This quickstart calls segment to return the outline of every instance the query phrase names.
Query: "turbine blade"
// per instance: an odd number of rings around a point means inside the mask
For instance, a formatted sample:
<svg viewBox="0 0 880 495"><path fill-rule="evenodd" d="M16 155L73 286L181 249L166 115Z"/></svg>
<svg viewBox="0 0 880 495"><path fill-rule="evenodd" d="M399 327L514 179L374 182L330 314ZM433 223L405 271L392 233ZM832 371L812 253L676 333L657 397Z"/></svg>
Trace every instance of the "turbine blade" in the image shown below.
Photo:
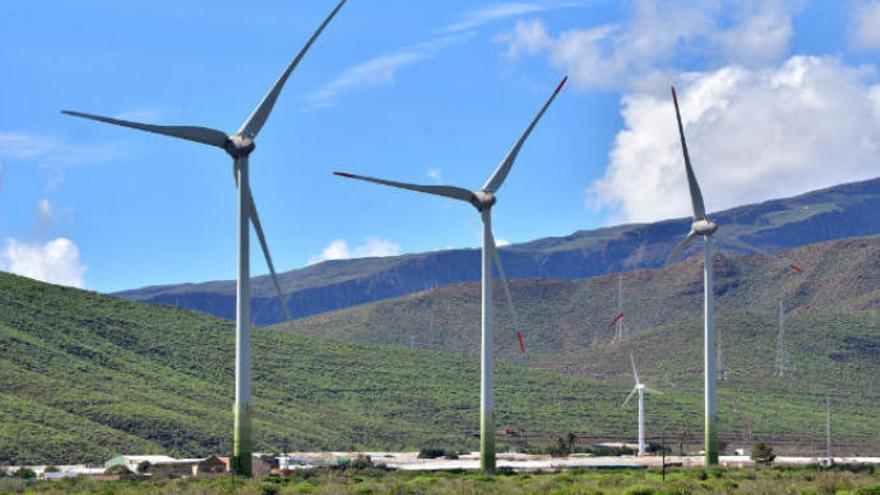
<svg viewBox="0 0 880 495"><path fill-rule="evenodd" d="M640 383L639 377L632 353L631 355L629 355L634 375L635 381L637 385Z"/></svg>
<svg viewBox="0 0 880 495"><path fill-rule="evenodd" d="M636 393L638 389L633 388L632 390L626 398L626 400L622 403L621 408L624 408L629 402Z"/></svg>
<svg viewBox="0 0 880 495"><path fill-rule="evenodd" d="M225 148L228 137L224 132L210 128L194 126L170 126L146 124L80 112L64 110L63 114L145 131L196 142L221 148Z"/></svg>
<svg viewBox="0 0 880 495"><path fill-rule="evenodd" d="M437 185L422 185L392 181L369 177L342 172L332 172L337 176L371 182L392 187L419 192L427 193L464 201L471 203L476 198L473 192L463 188L453 186Z"/></svg>
<svg viewBox="0 0 880 495"><path fill-rule="evenodd" d="M713 235L713 237L718 237L719 240L730 245L741 249L753 251L763 255L788 267L798 273L803 273L804 269L792 261L784 257L764 250L738 239L723 234L719 231L716 231Z"/></svg>
<svg viewBox="0 0 880 495"><path fill-rule="evenodd" d="M265 237L251 190L248 188L247 194L249 205L250 219L258 238L265 259L270 272L270 276L274 286L279 302L288 321L293 319L286 302L272 261L267 242ZM239 186L238 175L238 168L237 164L233 169L234 176L237 188Z"/></svg>
<svg viewBox="0 0 880 495"><path fill-rule="evenodd" d="M505 272L503 268L495 241L494 236L490 230L489 235L489 242L492 253L493 260L497 268L502 285L512 316L515 327L517 331L517 336L522 353L525 353L525 347L520 329L518 315L515 308Z"/></svg>
<svg viewBox="0 0 880 495"><path fill-rule="evenodd" d="M563 87L567 80L567 76L565 76L547 101L522 135L514 145L505 158L485 184L482 189L482 191L494 193L499 189L505 180L522 146L545 112Z"/></svg>
<svg viewBox="0 0 880 495"><path fill-rule="evenodd" d="M676 92L674 87L672 87L672 93L676 114L681 143L684 158L687 177L694 215L694 219L697 220L705 218L705 209L701 192L691 165L679 109Z"/></svg>
<svg viewBox="0 0 880 495"><path fill-rule="evenodd" d="M609 325L609 328L613 328L624 316L624 312L619 312L612 320Z"/></svg>
<svg viewBox="0 0 880 495"><path fill-rule="evenodd" d="M674 259L699 235L692 231L687 234L687 235L675 248L669 256L664 264L664 270L671 264Z"/></svg>
<svg viewBox="0 0 880 495"><path fill-rule="evenodd" d="M250 217L259 241L266 262L269 269L271 278L280 304L285 315L288 321L293 319L286 302L274 267L267 243L256 208L250 188L247 193L250 204Z"/></svg>
<svg viewBox="0 0 880 495"><path fill-rule="evenodd" d="M346 0L341 0L329 15L313 34L292 61L260 103L244 123L238 132L252 138L256 137L267 120L286 81L319 36L325 28L346 2Z"/></svg>
<svg viewBox="0 0 880 495"><path fill-rule="evenodd" d="M645 391L650 393L659 395L663 395L663 392L647 387L643 387Z"/></svg>

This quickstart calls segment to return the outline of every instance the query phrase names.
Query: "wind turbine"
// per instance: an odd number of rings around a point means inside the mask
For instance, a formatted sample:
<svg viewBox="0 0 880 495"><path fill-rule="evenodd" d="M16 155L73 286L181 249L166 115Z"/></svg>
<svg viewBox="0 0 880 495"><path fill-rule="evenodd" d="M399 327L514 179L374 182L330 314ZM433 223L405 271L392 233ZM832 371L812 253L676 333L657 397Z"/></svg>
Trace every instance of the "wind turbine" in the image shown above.
<svg viewBox="0 0 880 495"><path fill-rule="evenodd" d="M495 471L495 425L493 387L492 287L491 282L493 260L497 268L508 303L513 315L515 328L519 328L508 285L491 228L491 209L496 202L496 193L507 177L522 146L547 109L561 90L567 80L566 76L560 83L530 124L480 190L474 191L460 187L444 185L422 185L392 181L341 172L333 172L338 176L370 182L392 187L446 197L466 202L473 206L480 213L483 225L482 270L482 312L481 357L481 470L491 473ZM517 329L517 338L522 352L526 351L521 331Z"/></svg>
<svg viewBox="0 0 880 495"><path fill-rule="evenodd" d="M778 328L775 369L777 375L781 377L790 371L788 354L787 349L787 343L785 333L785 321L784 304L781 299L778 304Z"/></svg>
<svg viewBox="0 0 880 495"><path fill-rule="evenodd" d="M686 236L674 249L665 263L665 268L696 238L702 236L704 240L704 330L705 422L704 437L705 465L718 465L718 446L716 429L715 354L715 346L713 328L713 237L734 247L757 252L772 259L787 263L789 268L799 273L804 271L797 264L744 242L725 235L718 231L718 226L707 217L701 192L692 168L687 147L675 88L671 87L672 95L677 121L693 212L693 221L690 232Z"/></svg>
<svg viewBox="0 0 880 495"><path fill-rule="evenodd" d="M645 456L645 433L644 410L644 393L648 392L660 394L660 392L647 387L640 381L636 366L632 354L630 354L630 359L634 375L635 385L621 406L622 408L625 407L635 394L638 393L638 456Z"/></svg>
<svg viewBox="0 0 880 495"><path fill-rule="evenodd" d="M275 290L287 318L292 319L280 287L249 185L249 156L255 148L254 141L268 118L286 81L321 33L346 2L341 0L309 39L269 91L236 133L229 135L222 131L206 127L154 125L71 111L61 112L69 115L192 141L225 150L233 158L233 172L238 190L237 200L238 212L238 261L236 302L236 360L234 420L234 445L231 470L236 474L250 476L252 472L251 387L250 353L250 323L249 226L253 225L270 272Z"/></svg>
<svg viewBox="0 0 880 495"><path fill-rule="evenodd" d="M611 343L611 348L617 348L623 343L625 330L624 324L623 295L623 285L622 287L623 278L621 274L618 279L617 308L617 312L608 327L615 328L615 333Z"/></svg>

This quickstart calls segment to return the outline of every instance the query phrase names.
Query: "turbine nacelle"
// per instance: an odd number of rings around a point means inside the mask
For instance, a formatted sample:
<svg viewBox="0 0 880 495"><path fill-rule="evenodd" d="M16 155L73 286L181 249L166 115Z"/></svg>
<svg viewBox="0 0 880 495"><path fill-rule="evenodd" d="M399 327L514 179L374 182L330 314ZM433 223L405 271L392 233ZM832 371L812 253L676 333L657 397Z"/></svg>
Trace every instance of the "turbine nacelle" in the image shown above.
<svg viewBox="0 0 880 495"><path fill-rule="evenodd" d="M497 198L493 193L484 191L477 191L473 193L473 197L471 198L470 203L480 212L488 210L497 202Z"/></svg>
<svg viewBox="0 0 880 495"><path fill-rule="evenodd" d="M255 148L255 144L253 138L238 133L228 138L224 146L225 151L233 158L239 158L248 156Z"/></svg>
<svg viewBox="0 0 880 495"><path fill-rule="evenodd" d="M718 228L718 225L706 218L693 221L691 231L697 235L706 236L712 235Z"/></svg>

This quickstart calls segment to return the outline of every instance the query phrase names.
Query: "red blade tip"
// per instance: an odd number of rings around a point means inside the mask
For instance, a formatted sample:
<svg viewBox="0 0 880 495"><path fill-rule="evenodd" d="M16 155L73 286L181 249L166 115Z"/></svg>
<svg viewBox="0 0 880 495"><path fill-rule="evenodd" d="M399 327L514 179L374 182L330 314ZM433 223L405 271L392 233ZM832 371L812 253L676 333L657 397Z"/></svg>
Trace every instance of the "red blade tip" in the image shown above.
<svg viewBox="0 0 880 495"><path fill-rule="evenodd" d="M624 314L622 311L615 316L609 325L609 327L613 327L619 320L623 318Z"/></svg>
<svg viewBox="0 0 880 495"><path fill-rule="evenodd" d="M517 337L521 350L522 354L526 352L524 341L521 332L517 331Z"/></svg>
<svg viewBox="0 0 880 495"><path fill-rule="evenodd" d="M566 75L555 90L554 95L558 94L566 83L568 79L568 76Z"/></svg>
<svg viewBox="0 0 880 495"><path fill-rule="evenodd" d="M803 273L804 270L796 264L793 263L789 265L790 268L799 273Z"/></svg>
<svg viewBox="0 0 880 495"><path fill-rule="evenodd" d="M339 176L349 178L355 178L355 176L351 174L343 172L336 171L332 174Z"/></svg>

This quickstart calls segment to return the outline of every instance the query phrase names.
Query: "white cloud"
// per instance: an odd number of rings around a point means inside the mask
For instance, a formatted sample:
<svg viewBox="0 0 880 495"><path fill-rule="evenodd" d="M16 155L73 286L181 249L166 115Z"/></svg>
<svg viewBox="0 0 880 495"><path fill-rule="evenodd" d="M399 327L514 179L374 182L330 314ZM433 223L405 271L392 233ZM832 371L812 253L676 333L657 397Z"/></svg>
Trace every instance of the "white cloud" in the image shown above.
<svg viewBox="0 0 880 495"><path fill-rule="evenodd" d="M795 10L799 10L800 6L792 2L748 0L740 3L739 9L733 12L737 22L728 29L720 32L716 36L716 40L728 61L749 67L760 67L780 60L786 55L793 32L792 15Z"/></svg>
<svg viewBox="0 0 880 495"><path fill-rule="evenodd" d="M713 71L682 75L679 96L690 153L709 211L876 176L876 158L880 149L880 86L869 84L873 70L846 66L836 59L796 56L776 68L750 69L732 66ZM673 108L669 97L637 92L623 96L624 127L616 136L605 175L588 189L593 205L611 212L611 221L648 221L691 214Z"/></svg>
<svg viewBox="0 0 880 495"><path fill-rule="evenodd" d="M608 89L653 87L655 82L666 80L669 72L674 72L676 62L697 56L723 63L737 63L751 67L765 66L779 61L787 52L792 33L791 17L799 8L798 3L779 0L763 2L748 0L736 3L731 13L723 11L718 2L667 1L642 0L633 3L633 9L620 24L606 24L568 30L555 37L549 34L541 20L519 21L514 29L496 37L495 41L506 45L507 58L512 59L524 54L545 54L552 66L566 70L576 85L582 88Z"/></svg>
<svg viewBox="0 0 880 495"><path fill-rule="evenodd" d="M6 158L18 160L35 160L42 164L48 164L52 166L69 165L105 161L116 155L115 150L109 146L91 146L73 145L55 137L24 132L6 131L0 130L0 158Z"/></svg>
<svg viewBox="0 0 880 495"><path fill-rule="evenodd" d="M344 71L332 81L319 90L311 94L308 99L310 106L314 108L334 105L337 96L344 92L363 87L371 87L391 85L394 81L397 73L401 69L416 63L433 57L442 49L465 38L464 34L438 38L430 41L409 46L398 51L371 58Z"/></svg>
<svg viewBox="0 0 880 495"><path fill-rule="evenodd" d="M143 108L135 108L113 115L114 118L144 123L156 123L162 120L165 112L157 108L141 107Z"/></svg>
<svg viewBox="0 0 880 495"><path fill-rule="evenodd" d="M325 247L319 255L310 257L309 264L314 264L323 261L329 260L372 257L377 257L394 256L400 254L400 245L392 241L375 237L368 237L364 244L355 247L351 249L346 241L341 239L332 241L329 245Z"/></svg>
<svg viewBox="0 0 880 495"><path fill-rule="evenodd" d="M868 50L880 49L880 0L870 0L857 3L851 13L851 17L850 36L852 44L857 48Z"/></svg>
<svg viewBox="0 0 880 495"><path fill-rule="evenodd" d="M79 249L73 241L65 238L58 238L43 244L32 244L9 238L0 256L0 262L6 270L12 273L50 283L82 288L84 287L84 276L86 268L79 259Z"/></svg>
<svg viewBox="0 0 880 495"><path fill-rule="evenodd" d="M475 28L490 22L503 19L532 13L536 13L568 6L568 4L564 4L556 6L548 6L531 3L501 3L494 5L488 6L470 11L464 14L459 22L453 24L446 27L443 31L452 32L464 31Z"/></svg>
<svg viewBox="0 0 880 495"><path fill-rule="evenodd" d="M437 168L429 168L427 172L427 177L436 183L441 183L443 180L443 178L441 170Z"/></svg>
<svg viewBox="0 0 880 495"><path fill-rule="evenodd" d="M53 216L51 204L47 198L42 198L37 204L35 211L35 229L37 238L44 238L48 233L53 223Z"/></svg>
<svg viewBox="0 0 880 495"><path fill-rule="evenodd" d="M508 240L501 238L497 238L495 240L497 248L498 247L510 246L510 243Z"/></svg>

